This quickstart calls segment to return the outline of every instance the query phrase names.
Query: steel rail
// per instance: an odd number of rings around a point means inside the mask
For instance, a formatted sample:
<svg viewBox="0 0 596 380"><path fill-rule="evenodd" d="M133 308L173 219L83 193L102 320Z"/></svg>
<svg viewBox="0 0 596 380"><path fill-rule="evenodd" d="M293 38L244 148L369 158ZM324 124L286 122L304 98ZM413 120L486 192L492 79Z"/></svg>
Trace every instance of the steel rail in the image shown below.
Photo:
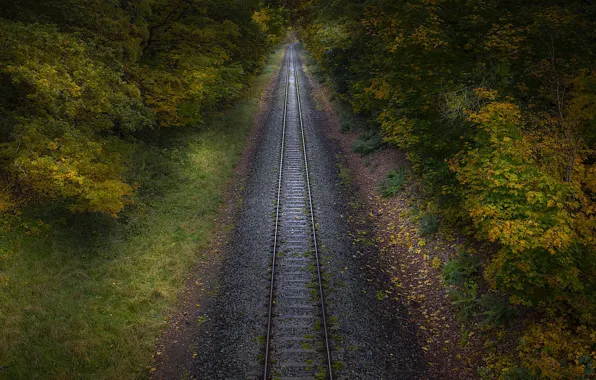
<svg viewBox="0 0 596 380"><path fill-rule="evenodd" d="M293 66L297 97L298 110L304 157L306 178L311 220L313 238L319 289L319 293L321 305L323 331L327 360L329 380L333 380L333 376L331 352L329 341L329 337L327 324L327 320L323 290L323 285L316 231L316 226L314 216L314 211L311 190L307 151L303 121L301 104L300 89L296 64L295 53L292 57L294 62Z"/></svg>
<svg viewBox="0 0 596 380"><path fill-rule="evenodd" d="M275 268L277 252L277 244L279 228L280 203L282 191L282 178L285 147L285 137L287 114L288 95L290 83L290 62L288 57L286 64L286 82L284 106L282 129L281 146L279 169L278 187L276 207L276 212L273 249L272 264L270 286L270 290L268 310L267 331L264 364L264 372L263 379L268 380L268 375L270 348L270 344L272 321L272 310L274 302ZM291 53L291 51L285 53L287 57Z"/></svg>
<svg viewBox="0 0 596 380"><path fill-rule="evenodd" d="M296 66L295 50L293 44L288 50L286 54L286 81L284 105L279 170L274 237L269 298L267 322L267 336L266 334L263 380L268 380L271 348L272 314L274 302L275 275L280 219L280 209L281 205L284 159L285 152L287 117L289 92L290 82L290 65L292 65L297 100L301 139L305 169L306 185L307 190L314 251L316 264L320 303L321 308L322 330L325 346L328 371L327 372L329 380L333 380L333 375L331 354L323 290L323 285L314 214L307 152L299 84Z"/></svg>

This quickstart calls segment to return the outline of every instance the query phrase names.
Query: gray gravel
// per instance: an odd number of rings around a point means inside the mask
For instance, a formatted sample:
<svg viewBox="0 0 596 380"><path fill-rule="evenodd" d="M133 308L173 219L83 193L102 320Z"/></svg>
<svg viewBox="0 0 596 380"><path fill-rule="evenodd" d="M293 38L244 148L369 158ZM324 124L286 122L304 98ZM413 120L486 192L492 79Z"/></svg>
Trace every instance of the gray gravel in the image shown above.
<svg viewBox="0 0 596 380"><path fill-rule="evenodd" d="M262 353L262 344L259 340L265 333L266 304L268 295L269 256L272 249L273 231L273 213L278 175L278 160L280 152L281 125L282 125L285 82L285 60L271 97L271 103L264 118L264 124L244 193L242 210L238 216L234 233L234 238L229 257L223 265L220 282L220 289L211 311L207 311L207 320L200 326L196 339L195 350L197 354L191 373L192 377L198 379L243 379L260 374L262 370L259 357Z"/></svg>
<svg viewBox="0 0 596 380"><path fill-rule="evenodd" d="M310 170L319 241L323 254L324 271L329 277L326 305L333 321L334 348L333 359L342 363L336 367L336 378L363 379L413 379L424 378L424 367L413 329L407 322L407 311L402 305L376 300L376 288L367 279L372 273L360 270L369 259L358 254L349 236L350 228L345 218L349 212L347 203L354 194L342 187L339 177L337 145L325 136L326 114L316 109L307 78L300 69L299 77ZM233 243L221 274L220 288L215 300L206 312L207 319L197 327L194 349L196 353L189 376L196 379L235 379L258 378L263 370L259 359L263 352L262 336L266 333L266 305L268 297L268 278L273 236L273 215L277 181L285 81L285 61L272 96L245 190L243 205L236 222Z"/></svg>

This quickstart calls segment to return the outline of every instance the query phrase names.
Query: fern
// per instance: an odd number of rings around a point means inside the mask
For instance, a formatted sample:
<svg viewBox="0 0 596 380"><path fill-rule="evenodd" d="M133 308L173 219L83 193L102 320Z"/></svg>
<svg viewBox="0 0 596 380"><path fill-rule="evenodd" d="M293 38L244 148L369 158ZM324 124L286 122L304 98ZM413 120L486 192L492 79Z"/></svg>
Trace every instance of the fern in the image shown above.
<svg viewBox="0 0 596 380"><path fill-rule="evenodd" d="M377 186L377 190L381 193L382 196L387 197L394 196L402 189L405 184L407 180L407 173L405 168L399 168L390 172L385 180L384 180Z"/></svg>

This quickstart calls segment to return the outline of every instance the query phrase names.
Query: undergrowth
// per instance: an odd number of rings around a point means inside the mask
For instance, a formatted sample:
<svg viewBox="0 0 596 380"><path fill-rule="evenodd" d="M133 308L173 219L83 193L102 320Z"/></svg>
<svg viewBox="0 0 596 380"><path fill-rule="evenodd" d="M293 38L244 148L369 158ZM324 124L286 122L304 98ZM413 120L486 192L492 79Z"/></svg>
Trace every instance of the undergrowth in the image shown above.
<svg viewBox="0 0 596 380"><path fill-rule="evenodd" d="M370 130L368 131L362 132L352 146L352 150L362 156L368 154L378 151L384 148L385 144L382 139L378 132L374 130Z"/></svg>
<svg viewBox="0 0 596 380"><path fill-rule="evenodd" d="M436 233L439 228L439 220L437 216L433 214L426 214L421 217L419 222L420 224L420 232L422 236L430 235Z"/></svg>
<svg viewBox="0 0 596 380"><path fill-rule="evenodd" d="M516 308L512 306L504 299L493 293L480 291L477 282L482 266L481 259L466 252L462 252L459 256L447 262L443 267L443 276L446 283L450 286L448 292L453 304L457 308L458 317L461 321L470 324L473 320L479 327L489 329L502 326L509 326L512 321L520 315L520 311Z"/></svg>
<svg viewBox="0 0 596 380"><path fill-rule="evenodd" d="M387 197L395 196L403 187L407 181L407 172L405 168L401 167L402 168L395 169L390 172L385 179L378 184L377 189L381 194L382 196Z"/></svg>

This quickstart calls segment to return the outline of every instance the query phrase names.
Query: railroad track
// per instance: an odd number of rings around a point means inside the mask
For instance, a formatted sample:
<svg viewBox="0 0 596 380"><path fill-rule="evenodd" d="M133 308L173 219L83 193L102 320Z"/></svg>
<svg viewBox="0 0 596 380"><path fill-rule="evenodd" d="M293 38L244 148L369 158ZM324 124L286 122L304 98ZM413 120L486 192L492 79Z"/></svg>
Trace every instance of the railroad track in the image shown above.
<svg viewBox="0 0 596 380"><path fill-rule="evenodd" d="M271 274L264 361L263 379L333 379L332 361L323 290L323 286L308 164L308 160L294 44L286 51L286 81L277 195L273 249L271 261Z"/></svg>

